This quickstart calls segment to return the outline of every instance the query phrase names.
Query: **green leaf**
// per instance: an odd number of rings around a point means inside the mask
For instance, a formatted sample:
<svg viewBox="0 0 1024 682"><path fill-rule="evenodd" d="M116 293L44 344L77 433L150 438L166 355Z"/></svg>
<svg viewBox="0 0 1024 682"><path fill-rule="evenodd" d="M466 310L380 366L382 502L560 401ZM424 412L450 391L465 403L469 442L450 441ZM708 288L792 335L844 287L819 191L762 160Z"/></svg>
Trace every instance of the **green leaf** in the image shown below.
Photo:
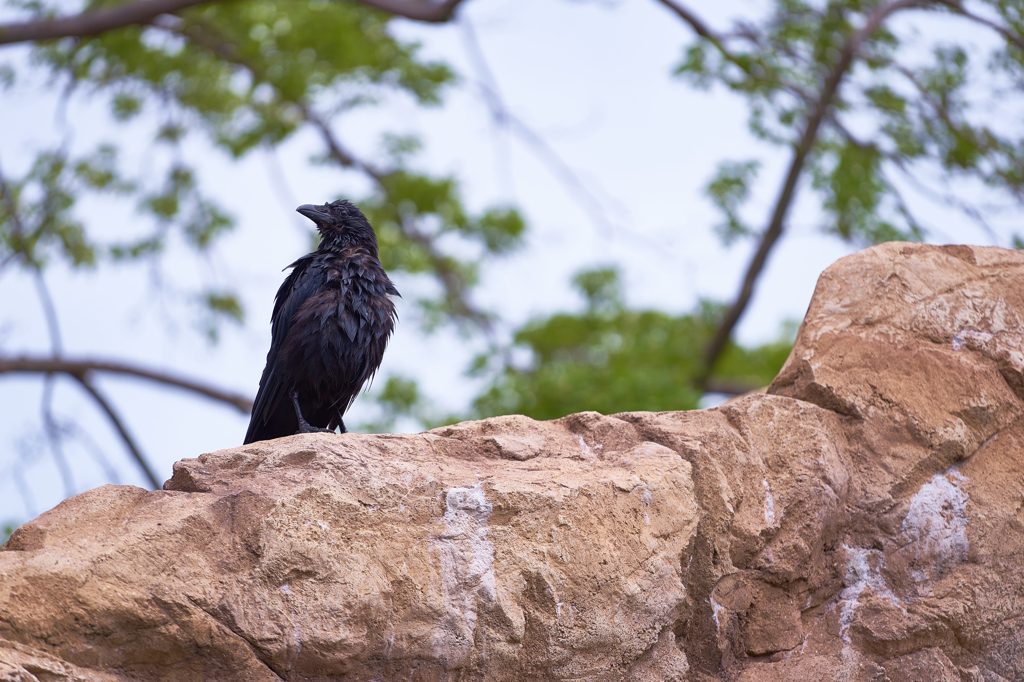
<svg viewBox="0 0 1024 682"><path fill-rule="evenodd" d="M520 245L526 230L526 223L520 213L514 208L491 208L487 210L478 218L472 222L473 231L481 235L488 251L495 253L505 253Z"/></svg>
<svg viewBox="0 0 1024 682"><path fill-rule="evenodd" d="M743 162L725 161L719 165L716 175L706 188L706 193L725 216L725 221L714 227L725 245L731 244L735 239L752 233L751 228L743 222L739 215L739 210L749 197L751 181L756 177L760 164L756 159Z"/></svg>
<svg viewBox="0 0 1024 682"><path fill-rule="evenodd" d="M0 545L5 544L10 538L13 533L22 523L15 521L5 521L0 527Z"/></svg>
<svg viewBox="0 0 1024 682"><path fill-rule="evenodd" d="M572 280L574 287L578 289L584 297L590 314L615 313L623 309L623 299L621 290L620 275L618 268L613 266L598 269L583 271L575 275Z"/></svg>
<svg viewBox="0 0 1024 682"><path fill-rule="evenodd" d="M138 115L142 109L142 103L141 99L133 95L122 93L113 97L112 104L112 112L116 120L122 121L126 121Z"/></svg>
<svg viewBox="0 0 1024 682"><path fill-rule="evenodd" d="M205 333L211 343L219 342L219 335L222 322L228 321L241 326L244 322L244 310L236 295L231 292L209 290L201 294L199 299L203 312L200 322L200 327Z"/></svg>

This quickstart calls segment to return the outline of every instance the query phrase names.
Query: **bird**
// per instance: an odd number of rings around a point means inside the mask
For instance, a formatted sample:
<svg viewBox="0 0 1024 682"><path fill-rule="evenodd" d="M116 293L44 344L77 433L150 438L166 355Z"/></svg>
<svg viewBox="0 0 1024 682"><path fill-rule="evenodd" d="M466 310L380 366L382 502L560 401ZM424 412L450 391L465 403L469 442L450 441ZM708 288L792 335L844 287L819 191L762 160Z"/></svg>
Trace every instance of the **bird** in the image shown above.
<svg viewBox="0 0 1024 682"><path fill-rule="evenodd" d="M379 259L376 233L363 213L347 199L321 205L304 204L295 210L315 223L321 238L320 247L286 267L292 269L277 293L271 320L271 345L254 403L244 444L300 433L347 431L342 418L362 388L377 372L398 317L392 297L401 297Z"/></svg>

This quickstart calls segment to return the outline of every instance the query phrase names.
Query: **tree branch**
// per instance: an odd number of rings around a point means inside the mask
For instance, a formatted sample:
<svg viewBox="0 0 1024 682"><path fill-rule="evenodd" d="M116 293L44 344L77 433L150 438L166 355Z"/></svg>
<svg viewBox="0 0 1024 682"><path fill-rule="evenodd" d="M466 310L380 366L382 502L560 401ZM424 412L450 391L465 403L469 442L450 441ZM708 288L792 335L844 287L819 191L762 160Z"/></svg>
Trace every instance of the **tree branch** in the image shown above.
<svg viewBox="0 0 1024 682"><path fill-rule="evenodd" d="M65 373L80 381L87 380L90 372L102 372L131 376L197 393L214 400L229 404L244 414L251 413L252 400L242 395L222 390L206 384L181 377L125 363L87 359L75 360L21 356L22 357L0 357L0 374L9 373Z"/></svg>
<svg viewBox="0 0 1024 682"><path fill-rule="evenodd" d="M694 13L687 8L673 0L658 0L662 4L671 10L685 22L700 36L708 40L720 48L723 41L722 36L715 32Z"/></svg>
<svg viewBox="0 0 1024 682"><path fill-rule="evenodd" d="M145 24L161 14L176 13L193 6L206 3L210 0L141 0L109 8L89 11L72 16L0 25L0 45L72 37L84 37L93 36L111 30L137 24Z"/></svg>
<svg viewBox="0 0 1024 682"><path fill-rule="evenodd" d="M160 489L161 486L152 470L111 405L92 383L89 379L87 374L71 374L102 408L118 432L132 456L150 482L154 490Z"/></svg>
<svg viewBox="0 0 1024 682"><path fill-rule="evenodd" d="M454 15L456 9L463 0L445 0L441 2L433 2L429 0L354 0L360 3L391 14L412 20L428 23L443 23L449 21Z"/></svg>
<svg viewBox="0 0 1024 682"><path fill-rule="evenodd" d="M162 14L175 14L191 7L219 0L139 0L114 7L88 11L75 15L50 19L41 19L17 23L0 24L0 45L74 37L89 37L126 26L146 24ZM450 20L461 0L445 0L441 3L428 0L353 0L361 4L412 20L431 23L441 23Z"/></svg>
<svg viewBox="0 0 1024 682"><path fill-rule="evenodd" d="M785 219L794 197L797 183L804 168L808 156L814 146L820 126L835 98L842 80L849 70L858 51L887 18L899 11L927 4L927 0L897 0L879 7L870 15L862 28L853 35L844 47L838 59L830 71L807 119L799 142L794 151L783 186L775 203L771 219L749 264L738 296L726 314L706 352L704 374L700 379L701 385L706 384L715 364L726 346L735 327L752 297L757 280L763 269L769 253L782 234ZM666 4L672 0L659 0Z"/></svg>

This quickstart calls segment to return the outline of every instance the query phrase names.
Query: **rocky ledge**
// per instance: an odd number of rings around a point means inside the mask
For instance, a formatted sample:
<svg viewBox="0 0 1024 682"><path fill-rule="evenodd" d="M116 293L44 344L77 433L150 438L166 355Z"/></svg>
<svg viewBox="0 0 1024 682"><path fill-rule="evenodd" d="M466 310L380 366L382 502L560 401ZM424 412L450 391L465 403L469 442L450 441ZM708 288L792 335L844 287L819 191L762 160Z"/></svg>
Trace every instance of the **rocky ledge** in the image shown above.
<svg viewBox="0 0 1024 682"><path fill-rule="evenodd" d="M1024 680L1024 284L1024 254L1001 249L892 243L843 258L822 274L790 360L765 395L752 395L712 410L667 413L579 414L546 423L512 415L409 435L299 435L179 461L163 492L108 485L71 498L18 530L0 552L0 680L745 680Z"/></svg>

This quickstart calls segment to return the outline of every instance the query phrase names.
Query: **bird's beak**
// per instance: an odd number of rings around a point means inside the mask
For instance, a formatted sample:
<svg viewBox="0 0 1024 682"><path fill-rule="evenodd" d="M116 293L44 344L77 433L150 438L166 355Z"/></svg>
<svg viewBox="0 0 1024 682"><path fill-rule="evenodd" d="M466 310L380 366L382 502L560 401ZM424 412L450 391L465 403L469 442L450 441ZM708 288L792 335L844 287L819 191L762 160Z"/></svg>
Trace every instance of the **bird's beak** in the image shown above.
<svg viewBox="0 0 1024 682"><path fill-rule="evenodd" d="M298 207L296 211L318 224L325 223L330 223L331 217L329 214L318 209L314 205L306 204Z"/></svg>

